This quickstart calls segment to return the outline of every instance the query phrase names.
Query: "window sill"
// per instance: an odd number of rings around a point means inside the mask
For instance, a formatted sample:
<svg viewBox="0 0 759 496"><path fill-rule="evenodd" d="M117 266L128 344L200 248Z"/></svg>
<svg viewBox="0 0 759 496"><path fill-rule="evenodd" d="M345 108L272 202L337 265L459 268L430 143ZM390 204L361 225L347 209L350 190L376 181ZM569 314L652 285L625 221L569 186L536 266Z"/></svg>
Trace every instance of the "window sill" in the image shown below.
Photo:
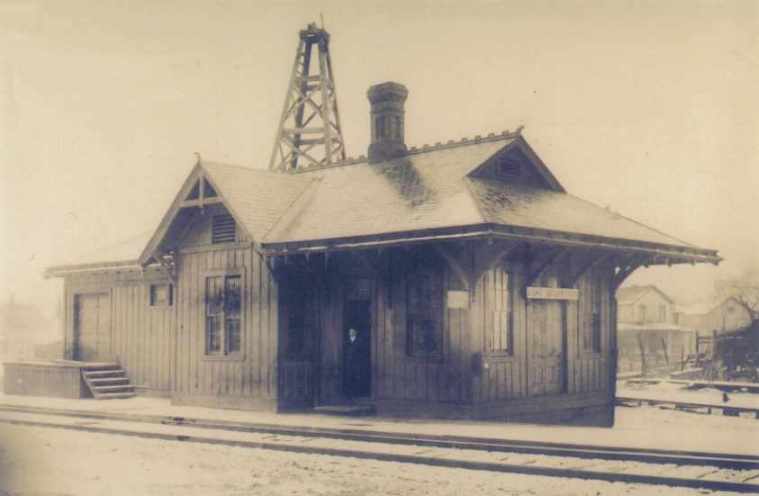
<svg viewBox="0 0 759 496"><path fill-rule="evenodd" d="M603 352L599 351L582 351L580 354L581 357L585 359L600 358L603 356Z"/></svg>
<svg viewBox="0 0 759 496"><path fill-rule="evenodd" d="M207 361L211 362L218 361L229 362L233 362L244 361L244 355L237 353L233 354L223 355L205 355L200 359L203 361Z"/></svg>
<svg viewBox="0 0 759 496"><path fill-rule="evenodd" d="M441 355L412 355L406 354L406 358L417 362L428 363L440 363L444 362L444 357Z"/></svg>
<svg viewBox="0 0 759 496"><path fill-rule="evenodd" d="M515 355L511 352L487 352L483 354L483 360L491 362L506 362L515 360Z"/></svg>

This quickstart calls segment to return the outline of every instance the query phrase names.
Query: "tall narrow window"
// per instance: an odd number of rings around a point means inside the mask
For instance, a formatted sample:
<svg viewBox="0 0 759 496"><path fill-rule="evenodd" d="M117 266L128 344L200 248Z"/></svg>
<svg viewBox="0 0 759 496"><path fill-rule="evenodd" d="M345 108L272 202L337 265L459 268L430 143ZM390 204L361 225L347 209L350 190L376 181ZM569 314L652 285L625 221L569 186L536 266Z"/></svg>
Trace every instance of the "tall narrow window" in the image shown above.
<svg viewBox="0 0 759 496"><path fill-rule="evenodd" d="M442 357L443 275L441 268L431 264L424 264L418 266L407 278L407 329L408 351L411 356L437 358Z"/></svg>
<svg viewBox="0 0 759 496"><path fill-rule="evenodd" d="M241 349L241 329L240 325L241 303L241 277L237 274L227 276L206 277L206 355L226 355L238 353Z"/></svg>
<svg viewBox="0 0 759 496"><path fill-rule="evenodd" d="M601 352L602 320L601 321L602 298L602 288L598 278L593 278L591 290L592 300L591 304L592 312L591 325L590 350L596 353Z"/></svg>
<svg viewBox="0 0 759 496"><path fill-rule="evenodd" d="M286 328L286 333L283 337L282 347L286 355L290 358L296 359L305 357L310 351L310 340L317 325L318 319L314 300L316 296L313 288L305 277L296 276L288 279L283 294L284 321Z"/></svg>
<svg viewBox="0 0 759 496"><path fill-rule="evenodd" d="M232 242L236 242L236 225L233 217L228 214L221 214L212 216L212 243L214 244Z"/></svg>
<svg viewBox="0 0 759 496"><path fill-rule="evenodd" d="M513 349L513 299L511 278L508 272L502 268L496 268L486 273L483 277L484 305L486 310L485 315L485 327L487 350L494 353L511 353Z"/></svg>

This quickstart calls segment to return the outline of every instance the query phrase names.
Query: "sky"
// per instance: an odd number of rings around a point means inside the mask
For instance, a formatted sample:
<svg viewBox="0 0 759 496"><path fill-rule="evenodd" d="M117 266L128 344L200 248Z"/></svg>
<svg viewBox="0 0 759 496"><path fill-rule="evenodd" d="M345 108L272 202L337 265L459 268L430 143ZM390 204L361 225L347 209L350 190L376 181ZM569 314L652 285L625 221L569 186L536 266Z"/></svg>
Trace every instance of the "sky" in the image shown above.
<svg viewBox="0 0 759 496"><path fill-rule="evenodd" d="M456 2L395 1L369 2L327 1L33 1L0 0L0 298L37 303L53 314L61 293L61 281L42 278L45 266L98 259L104 254L133 259L156 226L196 160L195 156L258 168L267 167L300 30L322 16L329 33L343 131L349 155L365 154L369 138L367 87L389 79L405 84L410 91L406 107L406 141L411 146L526 126L523 134L569 192L636 219L693 244L719 250L725 260L721 265L639 269L628 282L657 284L683 302L707 298L716 279L730 277L759 264L759 226L756 202L759 174L759 1L478 1Z"/></svg>

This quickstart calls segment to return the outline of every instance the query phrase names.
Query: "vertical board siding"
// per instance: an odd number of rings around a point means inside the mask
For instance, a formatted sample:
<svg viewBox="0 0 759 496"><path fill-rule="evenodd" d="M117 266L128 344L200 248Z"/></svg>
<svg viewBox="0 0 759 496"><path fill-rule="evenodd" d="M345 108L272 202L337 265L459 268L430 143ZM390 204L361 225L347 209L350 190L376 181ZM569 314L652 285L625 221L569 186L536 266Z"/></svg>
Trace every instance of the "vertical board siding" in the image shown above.
<svg viewBox="0 0 759 496"><path fill-rule="evenodd" d="M139 280L134 277L126 278L106 274L94 277L80 277L65 281L65 355L68 359L73 357L75 314L74 307L77 295L84 295L108 291L110 302L110 359L116 361L125 369L130 380L140 391L168 395L171 389L173 358L174 306L151 307L149 303L150 283L168 284L168 280L150 278L146 280Z"/></svg>
<svg viewBox="0 0 759 496"><path fill-rule="evenodd" d="M276 284L270 275L268 269L249 246L225 249L195 250L180 254L178 268L177 328L176 375L174 394L183 397L228 397L248 400L263 399L270 400L276 398L277 385L276 358L277 323ZM218 358L205 356L205 279L211 274L219 274L226 272L241 275L241 352L238 356Z"/></svg>
<svg viewBox="0 0 759 496"><path fill-rule="evenodd" d="M496 261L495 265L484 271L478 279L474 293L474 302L472 306L471 339L473 351L483 353L483 363L479 375L474 376L474 402L495 402L521 397L526 394L523 376L526 331L525 324L525 298L520 288L524 283L524 277L521 266L515 262ZM509 273L512 291L511 326L512 345L509 353L492 353L488 342L494 322L495 315L504 308L504 302L500 299L507 296L501 287L505 285L504 270Z"/></svg>

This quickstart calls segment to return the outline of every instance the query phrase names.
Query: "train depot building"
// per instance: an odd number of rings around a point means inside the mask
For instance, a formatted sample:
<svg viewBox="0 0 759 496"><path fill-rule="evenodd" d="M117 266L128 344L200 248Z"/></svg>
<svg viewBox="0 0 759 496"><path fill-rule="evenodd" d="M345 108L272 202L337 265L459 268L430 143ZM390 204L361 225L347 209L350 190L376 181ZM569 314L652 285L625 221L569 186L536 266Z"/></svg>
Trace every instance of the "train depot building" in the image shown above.
<svg viewBox="0 0 759 496"><path fill-rule="evenodd" d="M612 425L616 377L616 289L632 271L643 265L720 262L716 251L695 247L567 193L519 130L408 149L404 136L406 88L394 82L370 87L372 140L367 157L293 166L262 170L198 160L144 250L131 260L50 268L47 275L63 278L65 298L65 357L87 373L87 363L117 364L137 393L170 397L173 403L274 411L367 407L381 415ZM94 374L86 381L101 398L127 390L108 385ZM19 394L20 371L5 385Z"/></svg>

